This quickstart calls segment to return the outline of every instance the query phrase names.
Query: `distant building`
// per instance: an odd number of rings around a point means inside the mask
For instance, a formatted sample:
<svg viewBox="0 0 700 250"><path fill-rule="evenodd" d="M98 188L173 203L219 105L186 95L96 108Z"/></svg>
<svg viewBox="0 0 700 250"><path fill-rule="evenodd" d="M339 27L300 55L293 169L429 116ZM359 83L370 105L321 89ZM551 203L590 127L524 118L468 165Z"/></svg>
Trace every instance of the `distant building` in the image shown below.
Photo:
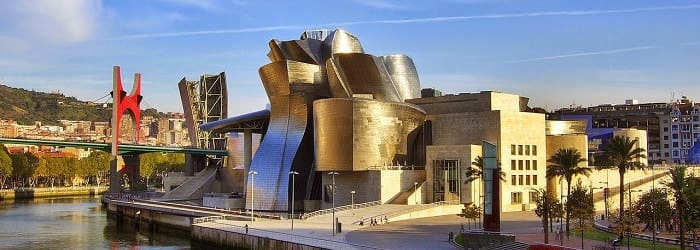
<svg viewBox="0 0 700 250"><path fill-rule="evenodd" d="M608 104L585 108L581 107L565 108L557 110L550 114L549 118L553 120L587 120L588 126L587 132L589 139L589 159L594 159L598 154L597 152L605 139L610 136L615 129L626 128L632 128L647 131L647 136L646 155L649 163L673 162L669 150L662 147L662 137L661 133L663 124L662 120L670 120L669 115L671 105L666 103L651 103L633 104L638 102L629 99L625 104L614 105Z"/></svg>

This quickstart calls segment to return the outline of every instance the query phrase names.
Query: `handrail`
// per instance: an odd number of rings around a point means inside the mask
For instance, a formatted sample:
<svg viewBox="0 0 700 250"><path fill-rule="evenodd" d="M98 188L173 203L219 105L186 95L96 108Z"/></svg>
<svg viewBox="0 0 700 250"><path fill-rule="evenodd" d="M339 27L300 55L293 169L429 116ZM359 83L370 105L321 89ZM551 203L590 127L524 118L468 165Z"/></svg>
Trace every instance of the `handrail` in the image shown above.
<svg viewBox="0 0 700 250"><path fill-rule="evenodd" d="M363 224L368 223L371 219L379 217L379 218L386 217L388 219L400 215L417 211L423 210L427 208L435 207L445 205L455 205L459 204L454 201L439 201L427 204L421 204L417 206L413 206L406 209L399 210L373 216L372 216L353 222L353 224L358 224L362 223Z"/></svg>
<svg viewBox="0 0 700 250"><path fill-rule="evenodd" d="M299 217L304 220L309 218L326 214L331 213L334 211L336 212L348 210L356 208L363 208L372 206L381 205L381 200L376 200L378 201L374 201L362 203L347 205L337 207L328 209L314 211L309 213L303 214L303 215Z"/></svg>

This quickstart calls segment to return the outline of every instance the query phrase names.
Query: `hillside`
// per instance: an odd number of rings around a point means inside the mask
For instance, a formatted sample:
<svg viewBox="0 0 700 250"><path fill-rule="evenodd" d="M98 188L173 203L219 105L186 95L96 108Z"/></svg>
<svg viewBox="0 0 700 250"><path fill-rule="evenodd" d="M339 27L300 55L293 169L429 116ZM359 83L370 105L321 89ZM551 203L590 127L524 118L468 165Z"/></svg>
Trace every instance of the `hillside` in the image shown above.
<svg viewBox="0 0 700 250"><path fill-rule="evenodd" d="M38 92L27 90L20 88L15 88L0 84L0 119L10 119L15 120L21 124L31 124L35 121L40 121L44 124L50 125L54 125L58 124L58 120L75 120L98 121L108 121L111 114L111 109L107 108L103 108L100 104L94 104L76 99L75 97L67 97L62 94Z"/></svg>

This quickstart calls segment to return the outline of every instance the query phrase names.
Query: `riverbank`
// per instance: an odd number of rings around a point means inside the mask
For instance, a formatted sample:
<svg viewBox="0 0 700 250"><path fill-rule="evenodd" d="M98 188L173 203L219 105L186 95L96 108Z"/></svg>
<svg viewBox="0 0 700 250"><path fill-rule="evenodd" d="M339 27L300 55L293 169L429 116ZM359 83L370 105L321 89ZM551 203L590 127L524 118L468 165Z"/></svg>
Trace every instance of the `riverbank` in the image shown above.
<svg viewBox="0 0 700 250"><path fill-rule="evenodd" d="M51 197L85 196L89 196L100 195L108 191L108 186L89 186L87 187L65 187L43 188L27 188L5 189L0 190L0 201L8 200L21 199L46 198Z"/></svg>

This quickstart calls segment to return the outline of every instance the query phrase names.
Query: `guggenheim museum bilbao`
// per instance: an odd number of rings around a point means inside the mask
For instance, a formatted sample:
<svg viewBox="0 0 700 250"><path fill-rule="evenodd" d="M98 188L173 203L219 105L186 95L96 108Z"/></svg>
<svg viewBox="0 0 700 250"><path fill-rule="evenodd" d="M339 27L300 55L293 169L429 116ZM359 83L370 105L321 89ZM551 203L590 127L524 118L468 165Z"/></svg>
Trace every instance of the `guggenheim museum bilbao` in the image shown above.
<svg viewBox="0 0 700 250"><path fill-rule="evenodd" d="M377 56L366 53L357 37L343 30L306 30L298 40L269 42L269 62L258 70L270 103L269 109L224 119L208 129L237 133L229 144L230 162L228 170L238 184L221 191L245 193L245 207L257 211L312 211L337 206L377 201L396 204L430 203L440 201L479 204L485 189L481 179L465 183L467 170L482 152L483 144L495 145L497 161L505 175L496 195L502 212L534 209L535 189L545 188L547 160L558 148L576 147L585 157L588 147L585 121L545 121L545 114L528 112L528 98L512 94L489 91L443 95L432 89L421 90L418 73L411 58L400 54ZM630 129L616 132L645 138L645 131ZM252 121L262 122L264 126L245 126Z"/></svg>

